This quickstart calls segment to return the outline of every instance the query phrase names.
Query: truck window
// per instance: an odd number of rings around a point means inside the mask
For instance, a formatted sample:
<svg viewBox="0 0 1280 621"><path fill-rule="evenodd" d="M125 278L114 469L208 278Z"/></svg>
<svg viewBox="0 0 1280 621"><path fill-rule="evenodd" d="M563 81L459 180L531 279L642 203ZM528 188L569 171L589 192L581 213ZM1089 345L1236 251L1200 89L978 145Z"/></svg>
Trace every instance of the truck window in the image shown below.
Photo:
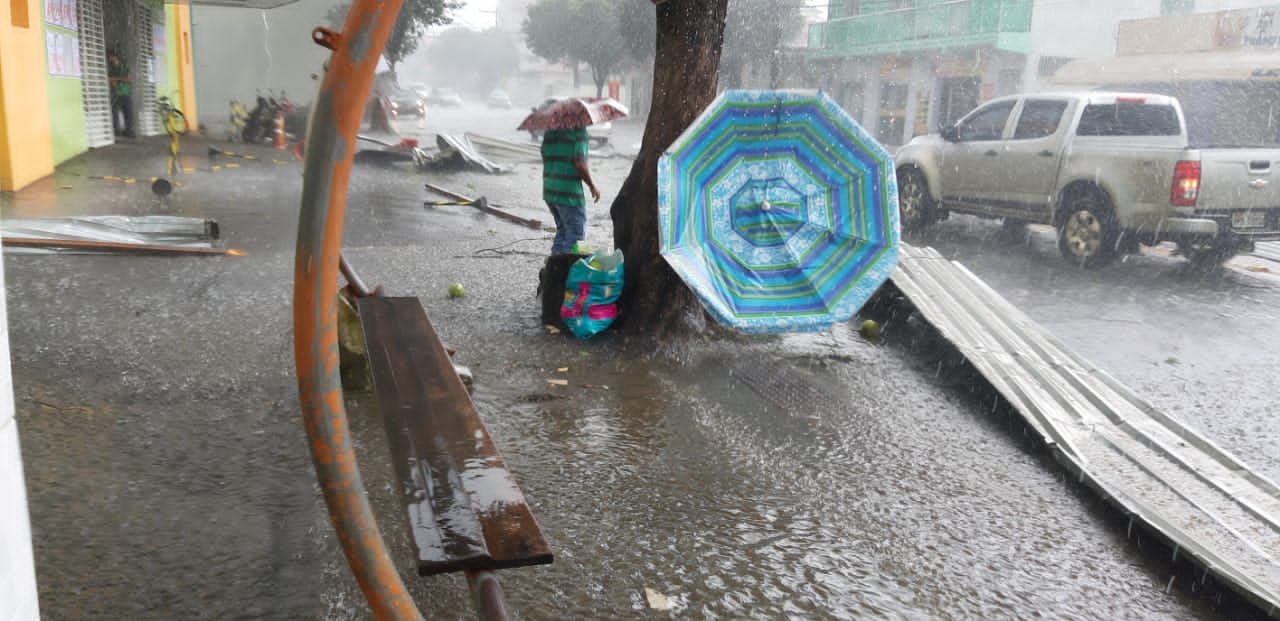
<svg viewBox="0 0 1280 621"><path fill-rule="evenodd" d="M958 127L958 140L965 141L1001 140L1003 131L1014 105L1014 101L1006 101L990 105L977 111L971 116L961 122Z"/></svg>
<svg viewBox="0 0 1280 621"><path fill-rule="evenodd" d="M1013 140L1034 139L1050 136L1056 132L1067 106L1067 102L1060 100L1027 100L1024 104L1015 129Z"/></svg>
<svg viewBox="0 0 1280 621"><path fill-rule="evenodd" d="M1177 113L1172 105L1150 105L1142 103L1119 103L1117 104L1092 104L1085 107L1077 129L1077 135L1084 136L1175 136L1180 134L1180 126Z"/></svg>

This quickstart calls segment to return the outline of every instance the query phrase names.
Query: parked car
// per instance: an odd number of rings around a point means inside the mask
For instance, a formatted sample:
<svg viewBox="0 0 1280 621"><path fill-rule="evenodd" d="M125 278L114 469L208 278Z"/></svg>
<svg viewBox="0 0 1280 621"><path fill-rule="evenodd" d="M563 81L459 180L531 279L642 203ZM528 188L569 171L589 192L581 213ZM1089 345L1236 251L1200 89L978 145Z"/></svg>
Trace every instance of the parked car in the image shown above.
<svg viewBox="0 0 1280 621"><path fill-rule="evenodd" d="M391 111L393 118L403 117L411 115L419 119L425 118L426 110L426 102L416 91L405 88L395 91L390 100Z"/></svg>
<svg viewBox="0 0 1280 621"><path fill-rule="evenodd" d="M505 91L499 90L495 90L488 95L487 104L489 108L511 109L512 103L510 96Z"/></svg>
<svg viewBox="0 0 1280 621"><path fill-rule="evenodd" d="M605 122L592 125L587 127L588 139L592 146L599 147L607 145L610 139L612 131L612 122ZM549 97L536 106L531 108L531 112L535 112L540 109L568 98L569 97L558 96L560 97ZM531 139L535 142L540 143L542 139L542 131L538 130L530 130Z"/></svg>
<svg viewBox="0 0 1280 621"><path fill-rule="evenodd" d="M918 229L953 212L1006 220L1006 224L1039 223L1057 227L1060 253L1069 261L1084 266L1102 265L1118 255L1163 241L1176 241L1180 253L1196 261L1222 261L1251 248L1254 241L1280 239L1280 181L1272 178L1280 172L1280 148L1196 148L1188 144L1185 119L1179 102L1173 97L1140 93L1081 92L1014 95L989 101L937 135L920 136L901 148L896 157L901 223L905 230Z"/></svg>
<svg viewBox="0 0 1280 621"><path fill-rule="evenodd" d="M428 104L449 107L462 107L463 101L455 90L448 88L437 88L432 90L428 98Z"/></svg>
<svg viewBox="0 0 1280 621"><path fill-rule="evenodd" d="M425 100L429 95L429 90L426 84L414 82L416 83L403 83L402 86L404 89L412 91L418 94L419 97Z"/></svg>

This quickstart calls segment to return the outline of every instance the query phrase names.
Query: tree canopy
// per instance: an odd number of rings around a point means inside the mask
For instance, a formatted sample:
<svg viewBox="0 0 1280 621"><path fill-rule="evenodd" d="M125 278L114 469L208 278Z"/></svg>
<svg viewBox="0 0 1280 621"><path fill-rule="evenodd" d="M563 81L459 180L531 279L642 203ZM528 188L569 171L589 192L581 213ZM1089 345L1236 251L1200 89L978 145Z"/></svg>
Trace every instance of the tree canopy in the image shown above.
<svg viewBox="0 0 1280 621"><path fill-rule="evenodd" d="M539 56L553 62L581 62L589 65L598 96L602 94L610 73L621 67L629 57L622 28L621 7L629 3L616 0L538 0L530 5L522 27L529 49Z"/></svg>
<svg viewBox="0 0 1280 621"><path fill-rule="evenodd" d="M647 66L652 64L655 54L656 24L656 14L653 6L642 2L623 2L619 8L620 27L622 32L622 43L625 47L629 57L639 65Z"/></svg>
<svg viewBox="0 0 1280 621"><path fill-rule="evenodd" d="M720 69L723 86L734 88L744 87L743 72L750 67L770 67L772 72L777 70L775 55L803 26L805 21L801 12L802 3L792 0L731 0L728 5ZM776 81L779 76L773 75L771 80ZM769 84L772 89L778 84Z"/></svg>
<svg viewBox="0 0 1280 621"><path fill-rule="evenodd" d="M449 13L462 5L461 0L405 0L385 46L384 55L393 69L401 61L409 56L417 49L420 39L429 27L449 23L451 19ZM339 2L331 8L327 15L328 20L333 27L340 27L348 12L351 2Z"/></svg>

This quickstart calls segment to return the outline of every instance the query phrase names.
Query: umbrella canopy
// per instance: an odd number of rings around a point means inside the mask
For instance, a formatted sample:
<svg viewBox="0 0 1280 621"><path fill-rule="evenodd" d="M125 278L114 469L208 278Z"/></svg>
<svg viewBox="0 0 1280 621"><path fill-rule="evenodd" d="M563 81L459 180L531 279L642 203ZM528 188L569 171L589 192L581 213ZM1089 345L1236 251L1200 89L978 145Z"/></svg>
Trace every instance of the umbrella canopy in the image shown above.
<svg viewBox="0 0 1280 621"><path fill-rule="evenodd" d="M852 317L896 267L899 236L896 177L890 154L824 93L812 91L728 91L720 95L671 146L659 161L659 221L661 254L719 322L749 334L822 330Z"/></svg>
<svg viewBox="0 0 1280 621"><path fill-rule="evenodd" d="M517 128L520 131L580 128L624 117L628 114L627 107L612 98L578 98L574 97L549 102L535 109Z"/></svg>

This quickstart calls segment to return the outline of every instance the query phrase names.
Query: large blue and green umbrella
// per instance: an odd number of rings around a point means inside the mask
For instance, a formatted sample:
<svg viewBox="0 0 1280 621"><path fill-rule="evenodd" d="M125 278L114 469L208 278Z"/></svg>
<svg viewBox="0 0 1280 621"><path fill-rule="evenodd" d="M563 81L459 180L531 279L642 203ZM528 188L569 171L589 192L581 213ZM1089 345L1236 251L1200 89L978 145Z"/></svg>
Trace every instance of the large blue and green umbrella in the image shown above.
<svg viewBox="0 0 1280 621"><path fill-rule="evenodd" d="M660 252L718 321L748 334L825 330L852 317L896 267L899 232L896 178L890 154L824 93L812 91L728 91L720 95L661 157L659 164Z"/></svg>

